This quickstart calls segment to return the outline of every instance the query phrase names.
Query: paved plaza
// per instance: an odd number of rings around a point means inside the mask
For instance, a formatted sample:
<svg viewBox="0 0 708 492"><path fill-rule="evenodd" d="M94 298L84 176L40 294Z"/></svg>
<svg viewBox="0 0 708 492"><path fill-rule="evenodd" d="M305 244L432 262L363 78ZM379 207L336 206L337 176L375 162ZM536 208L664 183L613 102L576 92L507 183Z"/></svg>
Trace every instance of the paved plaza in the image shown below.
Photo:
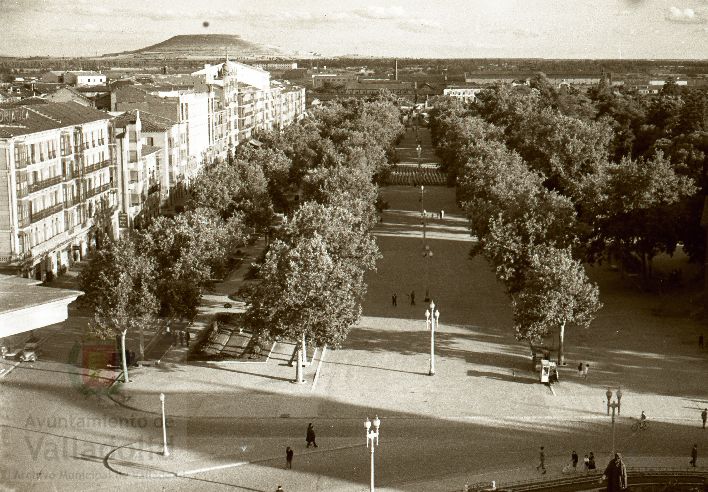
<svg viewBox="0 0 708 492"><path fill-rule="evenodd" d="M700 410L708 405L708 352L698 352L697 338L703 327L688 317L683 294L643 294L606 265L588 268L590 276L599 283L604 308L588 330L567 329L566 343L567 368L561 368L559 384L552 391L531 372L529 345L514 340L509 300L483 257L469 258L472 240L452 187L425 187L422 204L429 215L424 229L432 255L424 258L420 187L394 186L381 190L389 206L375 232L383 257L369 279L363 318L339 350L319 351L306 370L306 384L293 385L294 369L288 364L293 345L277 342L267 363L198 364L184 362L185 349L175 346L158 366L132 370L130 384L109 386L113 373L101 374L99 381L78 370L67 357L83 323L70 320L65 326L41 330L57 356L0 373L3 454L1 483L11 490L51 490L71 487L76 490L191 490L195 489L273 491L281 483L286 491L367 490L370 454L365 445L364 418L382 418L380 444L375 451L378 490L460 491L465 482L510 481L536 478L537 449L546 446L548 476L559 476L573 449L582 457L592 450L603 468L611 451L611 424L606 412L605 390L623 388L622 409L616 425L616 444L630 466L687 467L692 444L698 443L700 467L708 450L708 432L700 429ZM441 311L436 341L436 375L428 376L430 339L424 316L426 289ZM224 296L238 289L243 269L205 300L200 321L223 309ZM165 392L170 457L163 457L159 392ZM409 131L398 150L405 164L415 162L415 136ZM650 421L647 431L631 432L631 422L644 409ZM315 424L319 448L305 448L305 429L310 421ZM286 445L295 449L293 470L284 470ZM579 377L575 368L580 361L591 364L587 379ZM421 129L426 161L433 159L427 132Z"/></svg>

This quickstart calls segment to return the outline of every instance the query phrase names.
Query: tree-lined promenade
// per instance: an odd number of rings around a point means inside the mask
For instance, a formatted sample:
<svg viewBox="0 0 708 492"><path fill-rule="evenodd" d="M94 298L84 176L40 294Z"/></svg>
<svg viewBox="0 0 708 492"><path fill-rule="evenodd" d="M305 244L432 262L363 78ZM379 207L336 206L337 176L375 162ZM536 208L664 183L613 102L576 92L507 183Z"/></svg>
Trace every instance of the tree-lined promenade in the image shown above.
<svg viewBox="0 0 708 492"><path fill-rule="evenodd" d="M365 448L364 418L381 418L380 446L376 448L376 485L379 490L461 490L465 482L507 482L542 477L536 469L539 446L545 445L548 473L543 478L558 477L575 449L581 456L593 450L599 465L606 464L611 448L611 425L604 400L607 388L623 388L622 411L617 421L616 441L629 466L686 467L691 445L708 446L700 426L706 358L696 348L697 324L684 316L654 316L655 306L676 306L678 295L648 295L627 288L620 276L605 266L584 265L589 279L577 286L597 285L604 307L595 314L591 330L567 330L567 365L553 394L531 369L527 344L517 341L508 289L483 255L468 256L478 240L469 234L469 217L455 203L455 188L425 186L424 209L446 213L427 220L425 237L434 255L423 257L420 186L385 186L379 192L387 206L373 229L348 207L337 207L324 200L292 200L295 193L286 186L281 196L291 207L281 231L272 237L271 259L260 268L262 295L278 301L284 285L290 286L282 297L290 309L301 309L318 323L324 316L307 308L323 308L327 317L350 316L352 303L343 303L339 312L309 294L324 286L327 299L335 303L359 292L340 289L339 281L347 279L347 287L365 286L360 319L352 326L333 324L326 336L342 336L341 346L305 369L307 385L295 385L288 361L301 336L287 321L301 322L300 314L283 310L264 311L278 340L267 363L186 363L182 346L173 348L159 366L136 368L130 385L119 385L110 400L92 396L77 398L75 369L55 347L81 336L84 322L76 321L60 327L46 345L59 355L44 354L34 366L20 366L2 380L8 416L2 439L13 452L7 464L11 470L25 470L28 462L43 473L32 484L51 487L49 477L68 470L87 474L59 484L78 490L167 487L177 491L219 487L273 491L279 483L286 490L363 490L369 482L369 450ZM262 162L286 162L290 155L269 146L266 150L242 148L203 196L231 196L223 184L250 152L266 152ZM149 422L148 427L50 428L44 422L56 415ZM575 257L549 272L531 256L534 276L523 276L523 285L546 289L546 279L580 278ZM423 295L427 288L441 313L436 333L436 374L429 377L430 332L426 328ZM395 149L405 167L417 168L415 132L409 131ZM170 457L161 456L160 393L165 392ZM214 221L239 220L256 229L245 208L213 212ZM376 270L364 270L363 285L348 281L371 256L372 234L376 245ZM175 244L172 255L188 250L184 226L167 244ZM199 307L200 319L222 307L209 294ZM649 430L635 433L630 425L643 409L649 417ZM319 448L305 448L305 428L314 421ZM433 155L426 129L418 130L426 156ZM587 380L573 370L578 361L591 363ZM285 469L285 446L296 450L292 469ZM322 138L310 138L307 150L330 145ZM534 189L530 205L549 198L543 190ZM313 180L331 166L302 174L304 180ZM314 323L307 337L319 337L323 325ZM319 185L299 190L302 195L331 187ZM345 202L350 203L362 187L359 181ZM70 456L57 458L55 452L68 447ZM321 359L321 370L315 385L313 376ZM416 291L415 306L407 295ZM28 483L19 477L11 485Z"/></svg>
<svg viewBox="0 0 708 492"><path fill-rule="evenodd" d="M581 263L608 261L640 273L644 282L650 281L652 260L659 252L672 254L680 242L696 262L702 260L704 238L699 226L703 209L706 155L706 96L702 90L681 90L669 83L657 98L642 98L611 89L604 81L587 95L572 89L555 89L541 73L527 86L500 85L480 92L478 103L466 106L454 100L441 100L433 112L431 130L440 156L452 182L457 184L458 198L469 217L471 229L480 241L473 252L484 254L511 297L517 337L534 343L550 333L559 333L559 360L563 362L563 339L566 326L588 327L600 307L597 287L588 280Z"/></svg>
<svg viewBox="0 0 708 492"><path fill-rule="evenodd" d="M375 267L378 252L370 232L376 222L378 198L377 182L388 174L394 154L394 144L403 132L399 111L390 98L383 97L369 101L347 100L314 110L311 117L285 130L259 136L264 145L260 149L243 144L223 162L217 162L203 170L190 185L188 210L172 218L162 217L114 242L104 237L105 246L81 275L81 286L95 312L92 328L100 336L122 335L124 380L128 381L125 344L126 333L154 323L157 317L174 317L189 321L195 318L201 298L215 278L223 277L230 267L230 258L257 234L270 234L275 210L287 214L286 223L271 243L260 270L261 280L252 294L245 322L259 341L306 338L311 344L338 347L361 315L361 303L366 291L364 274Z"/></svg>

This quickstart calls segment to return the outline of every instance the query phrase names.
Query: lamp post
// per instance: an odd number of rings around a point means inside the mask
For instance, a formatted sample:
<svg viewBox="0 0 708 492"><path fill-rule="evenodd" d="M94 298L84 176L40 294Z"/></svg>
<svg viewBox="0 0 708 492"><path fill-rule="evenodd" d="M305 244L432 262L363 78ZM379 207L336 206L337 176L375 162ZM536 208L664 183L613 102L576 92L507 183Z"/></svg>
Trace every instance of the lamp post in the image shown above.
<svg viewBox="0 0 708 492"><path fill-rule="evenodd" d="M436 310L434 302L431 302L428 310L427 308L425 313L426 319L426 324L429 330L431 335L430 344L430 360L429 375L432 376L435 374L435 355L434 351L435 329L437 328L440 312L439 314L439 310Z"/></svg>
<svg viewBox="0 0 708 492"><path fill-rule="evenodd" d="M379 431L380 423L378 416L375 416L373 423L374 430L370 430L372 424L372 420L371 422L367 416L364 426L365 424L367 443L367 447L369 447L369 443L371 443L371 448L370 481L370 491L374 492L375 488L374 481L374 449L375 445L378 446Z"/></svg>
<svg viewBox="0 0 708 492"><path fill-rule="evenodd" d="M425 284L426 290L424 302L430 302L429 287L429 263L428 259L434 255L427 242L426 230L427 222L427 213L424 207L424 187L422 184L420 188L421 190L421 209L423 232L423 251L422 256L424 257L425 267Z"/></svg>
<svg viewBox="0 0 708 492"><path fill-rule="evenodd" d="M612 391L608 388L606 392L607 400L608 412L608 416L610 408L612 411L611 415L612 429L612 455L614 455L616 450L615 441L615 410L617 410L617 414L619 414L619 410L621 397L622 393L620 388L617 391L617 401L610 401L613 395Z"/></svg>
<svg viewBox="0 0 708 492"><path fill-rule="evenodd" d="M166 425L165 410L165 397L164 393L160 393L160 397L162 414L163 441L163 456L169 456L169 451L167 445Z"/></svg>
<svg viewBox="0 0 708 492"><path fill-rule="evenodd" d="M429 245L425 244L424 247L422 256L424 257L425 269L425 285L426 289L424 302L428 302L431 301L429 291L429 281L430 259L433 255L433 251L431 250ZM425 233L425 225L424 227L424 235Z"/></svg>

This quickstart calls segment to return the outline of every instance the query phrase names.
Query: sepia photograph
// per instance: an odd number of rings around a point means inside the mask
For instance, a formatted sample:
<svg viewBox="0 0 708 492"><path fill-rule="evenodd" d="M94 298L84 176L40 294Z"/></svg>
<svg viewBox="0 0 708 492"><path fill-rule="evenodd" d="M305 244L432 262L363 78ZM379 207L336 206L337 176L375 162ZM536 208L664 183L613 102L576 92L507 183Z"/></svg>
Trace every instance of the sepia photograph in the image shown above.
<svg viewBox="0 0 708 492"><path fill-rule="evenodd" d="M0 0L0 492L107 491L398 492L708 492L708 62L708 0L299 0Z"/></svg>

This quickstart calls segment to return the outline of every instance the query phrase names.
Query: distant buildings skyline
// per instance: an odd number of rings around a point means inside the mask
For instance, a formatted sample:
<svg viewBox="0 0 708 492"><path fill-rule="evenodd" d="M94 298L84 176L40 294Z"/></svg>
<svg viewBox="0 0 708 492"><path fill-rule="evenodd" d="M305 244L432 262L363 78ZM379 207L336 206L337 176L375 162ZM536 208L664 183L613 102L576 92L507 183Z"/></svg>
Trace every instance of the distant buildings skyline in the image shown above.
<svg viewBox="0 0 708 492"><path fill-rule="evenodd" d="M212 0L198 7L186 0L155 0L148 2L133 0L54 0L47 2L32 0L0 0L3 36L0 54L14 56L92 56L142 48L180 34L238 34L248 41L277 47L286 52L317 52L329 57L354 53L364 56L495 58L650 58L705 59L708 42L708 1L698 0L540 0L531 3L526 0L409 0L400 3L378 2L346 2L339 0L304 0L295 4L286 0L255 1Z"/></svg>

